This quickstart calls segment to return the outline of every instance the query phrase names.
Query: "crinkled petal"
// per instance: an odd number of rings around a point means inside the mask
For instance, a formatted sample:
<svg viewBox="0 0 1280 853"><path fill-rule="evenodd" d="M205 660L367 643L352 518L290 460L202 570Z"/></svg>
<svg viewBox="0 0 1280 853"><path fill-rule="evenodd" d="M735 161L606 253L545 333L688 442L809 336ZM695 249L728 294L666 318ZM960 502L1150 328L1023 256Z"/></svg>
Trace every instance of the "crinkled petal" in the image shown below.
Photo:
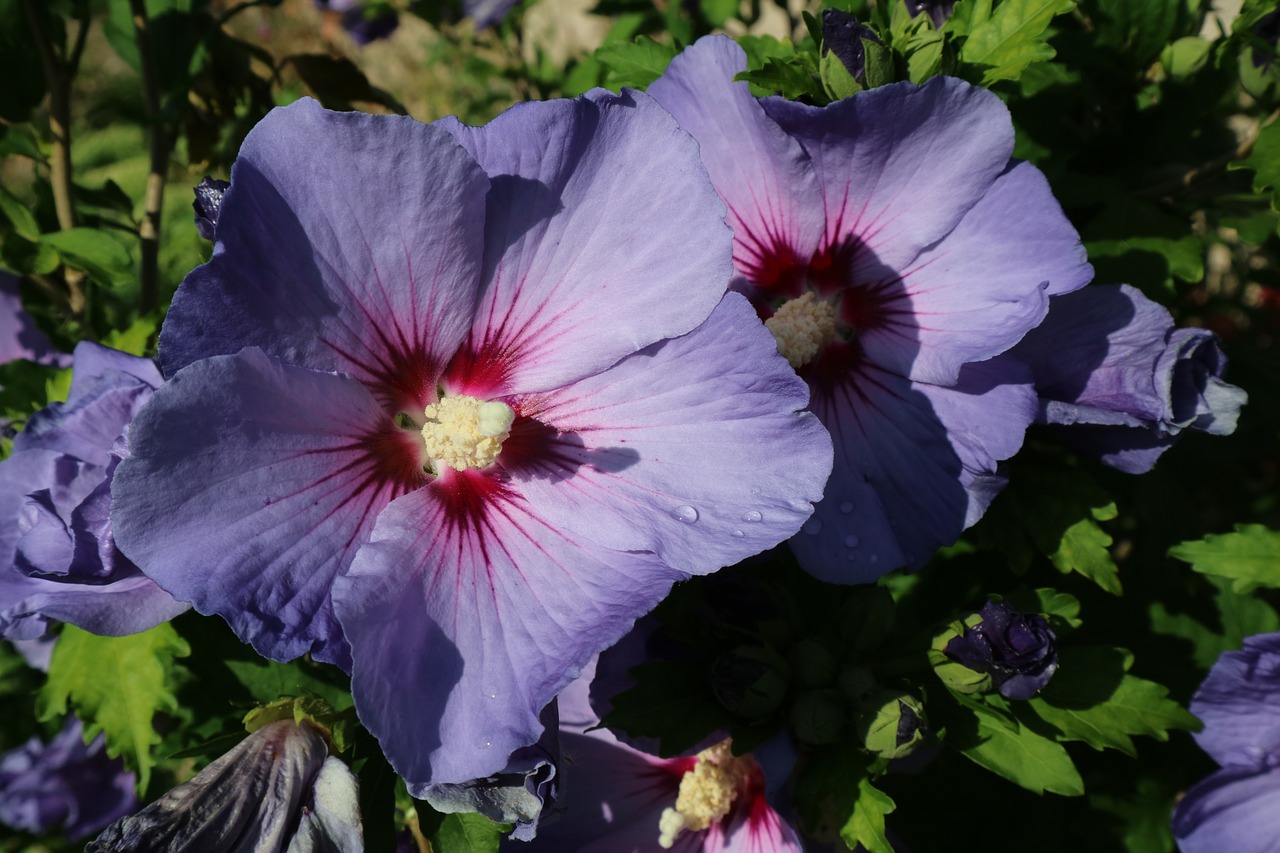
<svg viewBox="0 0 1280 853"><path fill-rule="evenodd" d="M296 830L290 840L286 853L363 853L364 843L362 820L359 804L359 786L357 778L339 758L327 756L313 784L311 799L306 803Z"/></svg>
<svg viewBox="0 0 1280 853"><path fill-rule="evenodd" d="M693 142L649 96L629 90L618 96L599 89L580 99L517 104L483 127L466 127L453 118L440 121L475 157L492 179L486 226L485 290L467 346L446 379L451 391L479 396L547 390L598 372L650 344L694 329L718 303L732 275L731 232L723 223L724 206L709 183Z"/></svg>
<svg viewBox="0 0 1280 853"><path fill-rule="evenodd" d="M888 323L868 329L860 339L869 356L884 366L908 366L910 379L940 385L954 385L963 364L984 360L1007 350L1046 317L1050 296L1084 287L1093 275L1079 236L1062 212L1043 175L1029 163L1017 163L999 176L982 198L938 245L929 248L902 274L901 313L892 313ZM880 346L901 349L897 357L877 352ZM894 327L899 321L910 324L906 334Z"/></svg>
<svg viewBox="0 0 1280 853"><path fill-rule="evenodd" d="M1280 752L1280 632L1246 638L1243 649L1222 654L1190 703L1190 710L1205 723L1204 730L1193 735L1200 747L1220 764L1255 765Z"/></svg>
<svg viewBox="0 0 1280 853"><path fill-rule="evenodd" d="M130 428L131 457L121 464L114 479L112 519L122 551L176 598L191 601L199 612L223 615L241 637L269 659L289 660L309 651L322 660L346 664L346 648L328 596L334 577L345 569L382 508L421 479L419 441L396 427L364 386L349 377L287 366L252 347L237 355L212 358L190 365L164 385Z"/></svg>
<svg viewBox="0 0 1280 853"><path fill-rule="evenodd" d="M652 346L605 371L557 391L524 399L518 409L535 422L526 426L527 446L515 445L499 459L546 521L613 550L653 551L670 566L692 573L706 573L772 547L795 533L822 495L831 464L829 438L815 417L804 411L808 390L777 352L774 341L743 297L731 292L708 320L691 334Z"/></svg>
<svg viewBox="0 0 1280 853"><path fill-rule="evenodd" d="M418 797L429 784L467 781L497 773L515 749L536 742L544 731L538 713L597 652L616 641L684 575L649 554L611 551L548 523L520 494L478 473L446 471L445 476L391 504L382 513L369 543L361 548L348 574L335 580L334 600L353 654L353 691L363 724L378 737L393 766Z"/></svg>
<svg viewBox="0 0 1280 853"><path fill-rule="evenodd" d="M734 231L734 258L736 267L753 282L766 282L776 271L773 266L789 258L805 264L820 245L824 231L824 209L815 171L802 147L767 116L746 82L734 82L735 74L747 69L746 54L736 42L722 36L707 36L682 52L647 90L697 141L711 180L729 208L728 221Z"/></svg>
<svg viewBox="0 0 1280 853"><path fill-rule="evenodd" d="M859 365L833 387L814 390L813 410L832 433L837 462L824 499L790 545L803 566L818 578L839 583L867 583L899 566L921 567L937 547L952 544L966 527L976 522L1004 483L996 465L1016 452L1035 413L1035 397L1026 371L1016 364L984 363L967 365L953 389L912 382L868 364Z"/></svg>
<svg viewBox="0 0 1280 853"><path fill-rule="evenodd" d="M140 409L145 405L155 387L127 373L109 369L91 384L79 386L77 395L64 404L53 404L32 416L26 427L14 440L14 453L36 450L56 451L103 468L112 460L111 451L115 441Z"/></svg>
<svg viewBox="0 0 1280 853"><path fill-rule="evenodd" d="M124 352L89 341L82 341L76 345L74 352L74 368L67 403L76 403L85 395L94 391L96 385L106 382L112 384L141 384L154 389L164 382L160 370L152 359L134 356ZM131 377L138 382L132 383L126 377Z"/></svg>
<svg viewBox="0 0 1280 853"><path fill-rule="evenodd" d="M471 323L479 284L487 177L447 133L409 118L326 111L309 98L287 107L271 111L246 137L232 171L232 184L223 199L213 259L189 274L175 296L161 334L160 355L166 377L198 359L256 346L288 363L323 370L342 370L387 393L395 407L430 402L437 378Z"/></svg>
<svg viewBox="0 0 1280 853"><path fill-rule="evenodd" d="M1173 832L1182 853L1270 853L1276 849L1276 841L1280 836L1280 768L1245 766L1228 766L1190 788L1177 804L1173 818Z"/></svg>
<svg viewBox="0 0 1280 853"><path fill-rule="evenodd" d="M993 93L955 78L937 77L920 87L906 82L882 86L820 108L772 97L761 100L767 114L801 143L812 159L825 202L827 243L836 244L852 236L888 269L905 270L927 249L946 237L991 188L994 181L1007 167L1013 147L1013 130L1007 109Z"/></svg>
<svg viewBox="0 0 1280 853"><path fill-rule="evenodd" d="M177 600L153 581L134 569L104 584L68 583L24 576L14 571L0 572L0 636L21 639L34 639L47 632L50 621L65 622L101 636L122 636L147 630L173 618L189 609L189 604Z"/></svg>

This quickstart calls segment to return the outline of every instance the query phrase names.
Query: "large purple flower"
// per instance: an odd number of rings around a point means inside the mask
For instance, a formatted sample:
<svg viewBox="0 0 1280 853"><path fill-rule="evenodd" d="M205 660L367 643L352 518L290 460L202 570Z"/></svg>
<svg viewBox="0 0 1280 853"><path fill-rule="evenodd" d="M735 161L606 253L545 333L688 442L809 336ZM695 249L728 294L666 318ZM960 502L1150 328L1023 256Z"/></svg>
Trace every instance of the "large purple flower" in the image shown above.
<svg viewBox="0 0 1280 853"><path fill-rule="evenodd" d="M153 362L84 341L75 349L72 382L67 402L53 404L32 417L24 430L15 437L12 456L0 464L0 636L29 640L45 634L50 620L67 622L97 634L116 635L142 632L188 609L146 577L116 547L109 515L111 480L122 455L128 452L121 433L163 380Z"/></svg>
<svg viewBox="0 0 1280 853"><path fill-rule="evenodd" d="M1221 765L1221 769L1192 787L1178 803L1173 816L1173 832L1183 853L1215 853L1228 850L1234 853L1261 853L1275 849L1276 838L1280 838L1280 633L1256 635L1245 640L1243 651L1223 653L1190 703L1190 710L1205 723L1202 731L1194 735L1200 747Z"/></svg>
<svg viewBox="0 0 1280 853"><path fill-rule="evenodd" d="M1144 473L1188 429L1224 436L1234 431L1240 409L1248 399L1244 391L1220 379L1227 363L1214 334L1206 329L1176 328L1169 312L1128 285L1094 286L1052 299L1048 317L1007 355L1030 366L1040 401L1039 423L1061 426L1055 432L1066 444L1127 473Z"/></svg>
<svg viewBox="0 0 1280 853"><path fill-rule="evenodd" d="M823 501L792 546L805 568L823 579L842 582L870 581L899 565L921 566L937 546L951 543L979 517L1004 483L996 464L1016 452L1035 413L1035 397L1024 369L1010 362L983 362L1011 347L1046 315L1049 296L1082 287L1092 274L1078 236L1063 215L1042 175L1030 164L1010 162L1014 134L1007 110L993 94L955 79L937 78L920 87L905 83L869 90L821 109L772 97L757 101L734 75L747 66L742 48L722 37L708 37L678 56L648 91L697 139L711 178L729 208L739 289L750 297L779 341L779 347L812 388L811 408L833 434L837 462Z"/></svg>
<svg viewBox="0 0 1280 853"><path fill-rule="evenodd" d="M122 548L163 586L204 613L219 613L264 656L285 661L307 652L351 669L358 712L417 796L432 783L463 783L501 771L513 750L539 740L539 712L593 654L616 640L678 580L735 562L791 536L812 511L831 463L829 438L804 407L807 396L745 300L723 293L731 271L730 235L693 143L647 95L594 92L580 99L519 105L482 128L326 111L308 100L273 112L246 137L221 209L213 258L183 281L161 333L161 360L168 380L130 430L133 453L115 477L113 516Z"/></svg>
<svg viewBox="0 0 1280 853"><path fill-rule="evenodd" d="M125 769L121 760L107 757L104 735L100 734L86 745L82 725L75 717L69 717L60 733L46 745L36 738L0 757L0 824L37 834L47 834L60 831L73 840L81 838L134 811L137 807L134 775Z"/></svg>

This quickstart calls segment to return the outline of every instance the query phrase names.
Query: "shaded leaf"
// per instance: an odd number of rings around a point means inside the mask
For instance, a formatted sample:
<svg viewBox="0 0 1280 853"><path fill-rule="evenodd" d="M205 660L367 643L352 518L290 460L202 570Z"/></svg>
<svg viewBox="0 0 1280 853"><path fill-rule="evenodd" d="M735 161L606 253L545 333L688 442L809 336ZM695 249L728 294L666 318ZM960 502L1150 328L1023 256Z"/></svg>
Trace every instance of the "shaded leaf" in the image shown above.
<svg viewBox="0 0 1280 853"><path fill-rule="evenodd" d="M1203 540L1183 542L1171 548L1169 554L1175 558L1191 564L1194 571L1232 580L1234 592L1244 594L1259 587L1274 588L1280 587L1280 533L1257 524L1237 525L1233 533L1208 535Z"/></svg>

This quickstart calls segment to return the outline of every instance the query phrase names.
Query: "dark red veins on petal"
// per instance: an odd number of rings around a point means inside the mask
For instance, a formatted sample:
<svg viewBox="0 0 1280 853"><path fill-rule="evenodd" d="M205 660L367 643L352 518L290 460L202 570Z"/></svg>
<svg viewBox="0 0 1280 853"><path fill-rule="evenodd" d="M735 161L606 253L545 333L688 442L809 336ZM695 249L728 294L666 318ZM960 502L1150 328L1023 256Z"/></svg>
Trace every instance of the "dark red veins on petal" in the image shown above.
<svg viewBox="0 0 1280 853"><path fill-rule="evenodd" d="M347 351L330 342L326 342L331 348L356 368L355 377L367 386L389 414L405 411L419 412L436 399L436 387L441 372L424 342L412 344L402 341L394 344L379 333L381 347L371 353L359 355Z"/></svg>

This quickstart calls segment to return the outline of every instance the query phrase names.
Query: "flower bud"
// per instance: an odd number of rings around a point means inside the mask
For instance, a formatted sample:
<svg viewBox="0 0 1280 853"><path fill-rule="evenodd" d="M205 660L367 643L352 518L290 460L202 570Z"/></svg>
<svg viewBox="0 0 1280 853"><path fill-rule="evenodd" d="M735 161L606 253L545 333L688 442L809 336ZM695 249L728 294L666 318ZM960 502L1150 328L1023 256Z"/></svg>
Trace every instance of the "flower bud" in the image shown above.
<svg viewBox="0 0 1280 853"><path fill-rule="evenodd" d="M867 749L879 757L890 759L901 758L913 752L925 736L924 708L919 699L904 691L883 689L868 695L860 705L856 726L858 734Z"/></svg>
<svg viewBox="0 0 1280 853"><path fill-rule="evenodd" d="M1054 633L1042 615L1016 612L1004 601L990 601L977 614L978 620L957 636L952 636L942 647L945 657L967 669L990 677L990 684L985 689L993 688L1008 699L1028 699L1047 684L1058 666Z"/></svg>

